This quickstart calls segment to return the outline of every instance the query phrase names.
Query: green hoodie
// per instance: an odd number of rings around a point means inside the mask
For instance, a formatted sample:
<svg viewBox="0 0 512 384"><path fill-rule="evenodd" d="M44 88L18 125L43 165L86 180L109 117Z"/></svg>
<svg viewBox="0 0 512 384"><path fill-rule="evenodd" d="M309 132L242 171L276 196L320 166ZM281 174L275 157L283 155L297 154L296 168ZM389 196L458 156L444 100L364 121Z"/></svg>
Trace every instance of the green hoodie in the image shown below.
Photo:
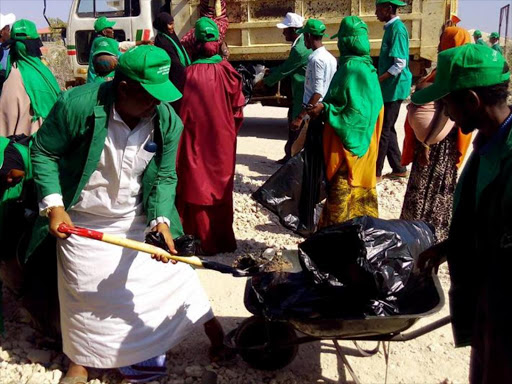
<svg viewBox="0 0 512 384"><path fill-rule="evenodd" d="M339 68L334 77L323 102L325 109L326 120L340 138L344 147L356 156L361 157L365 155L368 150L378 117L383 105L382 97L376 69L373 65L370 55L370 46L367 26L362 20L355 16L348 16L341 22L339 32L334 37L338 37L338 46L340 53Z"/></svg>

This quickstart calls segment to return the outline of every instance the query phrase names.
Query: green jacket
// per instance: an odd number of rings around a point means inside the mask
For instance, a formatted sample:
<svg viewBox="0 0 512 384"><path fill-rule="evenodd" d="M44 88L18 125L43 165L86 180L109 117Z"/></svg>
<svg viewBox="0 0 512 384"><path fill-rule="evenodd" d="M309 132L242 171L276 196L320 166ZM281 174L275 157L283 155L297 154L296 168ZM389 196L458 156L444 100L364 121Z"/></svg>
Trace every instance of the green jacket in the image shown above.
<svg viewBox="0 0 512 384"><path fill-rule="evenodd" d="M400 100L405 100L410 94L412 79L412 75L409 68L409 35L405 25L399 18L390 25L385 28L385 32L383 37L378 66L378 75L380 76L389 70L394 63L394 58L403 59L407 62L406 66L398 76L393 76L381 83L383 99L385 103Z"/></svg>
<svg viewBox="0 0 512 384"><path fill-rule="evenodd" d="M114 102L114 93L111 82L100 84L89 84L72 89L62 95L34 139L31 156L34 176L39 199L54 193L62 194L66 210L76 204L83 189L96 168L103 150L108 128L109 114ZM175 203L177 176L175 167L177 150L183 126L181 121L168 103L161 103L157 108L158 119L155 119L155 141L158 146L157 152L146 168L142 181L143 204L148 223L153 219L163 216L171 221L171 232L174 238L181 236L183 231ZM48 219L40 217L36 223L27 254L28 258L48 234Z"/></svg>
<svg viewBox="0 0 512 384"><path fill-rule="evenodd" d="M491 46L493 47L490 47L501 54L503 54L503 50L499 43L497 43Z"/></svg>
<svg viewBox="0 0 512 384"><path fill-rule="evenodd" d="M291 77L292 99L292 113L291 118L293 119L299 115L302 109L302 105L304 92L305 75L308 59L313 50L305 48L304 35L301 35L294 46L291 50L288 59L278 66L271 69L270 73L264 80L265 85L271 86L289 76Z"/></svg>
<svg viewBox="0 0 512 384"><path fill-rule="evenodd" d="M499 293L503 300L507 300L512 292L508 283L510 279L510 267L512 263L512 129L484 155L474 151L465 167L457 186L454 198L454 213L450 230L448 260L451 278L450 303L455 342L456 346L471 345L478 302L484 290L493 291L496 286L504 283L509 286L508 291ZM503 317L507 312L507 306L502 302Z"/></svg>
<svg viewBox="0 0 512 384"><path fill-rule="evenodd" d="M480 45L488 46L488 44L482 39L484 38L479 38L475 43L475 44Z"/></svg>

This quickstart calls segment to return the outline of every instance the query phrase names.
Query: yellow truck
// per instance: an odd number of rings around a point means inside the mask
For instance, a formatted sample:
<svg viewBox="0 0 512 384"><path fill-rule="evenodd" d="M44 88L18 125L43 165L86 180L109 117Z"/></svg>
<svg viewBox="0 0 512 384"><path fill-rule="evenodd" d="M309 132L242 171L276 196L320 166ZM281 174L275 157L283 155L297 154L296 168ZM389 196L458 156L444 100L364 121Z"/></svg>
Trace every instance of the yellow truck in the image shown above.
<svg viewBox="0 0 512 384"><path fill-rule="evenodd" d="M358 15L369 25L372 57L378 57L383 33L383 25L375 17L375 0L226 0L228 16L230 23L226 38L230 51L230 61L236 62L269 63L282 61L287 57L290 47L284 40L281 31L274 26L289 12L295 12L307 18L318 18L326 23L329 35L335 33L342 18L349 15ZM96 17L105 16L117 22L115 29L117 40L133 41L153 38L152 20L166 0L74 0L70 12L67 33L67 47L75 78L85 78L87 71L87 65L90 47L94 35L93 26ZM410 34L411 70L418 75L429 61L435 60L441 27L445 21L449 19L451 13L456 13L458 0L404 0L409 4L400 10L400 15L409 29ZM200 1L205 1L213 6L221 0L171 0L170 7L175 19L175 25L178 35L183 36L193 25L198 17ZM327 41L326 46L337 56L336 41Z"/></svg>

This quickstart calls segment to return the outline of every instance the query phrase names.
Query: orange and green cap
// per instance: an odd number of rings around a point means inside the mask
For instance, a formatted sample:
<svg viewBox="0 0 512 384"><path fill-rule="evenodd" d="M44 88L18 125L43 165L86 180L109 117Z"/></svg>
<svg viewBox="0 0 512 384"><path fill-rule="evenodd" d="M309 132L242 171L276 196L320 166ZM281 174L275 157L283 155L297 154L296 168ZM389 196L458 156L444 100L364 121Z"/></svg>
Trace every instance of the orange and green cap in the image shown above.
<svg viewBox="0 0 512 384"><path fill-rule="evenodd" d="M195 36L197 41L204 42L210 42L219 40L219 30L217 24L211 19L207 17L202 17L197 20L195 27Z"/></svg>
<svg viewBox="0 0 512 384"><path fill-rule="evenodd" d="M314 19L309 19L303 28L297 30L297 34L306 33L316 36L324 36L329 37L325 32L326 28L325 24L322 21Z"/></svg>
<svg viewBox="0 0 512 384"><path fill-rule="evenodd" d="M32 40L39 39L40 37L37 31L36 25L32 21L25 19L20 19L13 24L11 28L11 39L16 40Z"/></svg>
<svg viewBox="0 0 512 384"><path fill-rule="evenodd" d="M407 5L405 2L398 0L377 0L376 3L376 5L385 4L387 4L386 3L395 5L399 7L403 7Z"/></svg>
<svg viewBox="0 0 512 384"><path fill-rule="evenodd" d="M111 28L117 23L114 21L109 21L105 16L101 16L96 20L94 24L94 28L97 33L99 33L105 29L110 28Z"/></svg>
<svg viewBox="0 0 512 384"><path fill-rule="evenodd" d="M127 77L137 82L151 95L158 100L168 102L173 102L181 98L182 95L169 79L169 75L171 64L169 56L163 49L150 45L141 45L130 49L121 56L116 71L118 71Z"/></svg>
<svg viewBox="0 0 512 384"><path fill-rule="evenodd" d="M420 105L425 104L442 98L455 91L480 87L486 87L500 84L510 80L510 72L504 72L506 62L501 54L487 46L474 44L466 44L466 45L450 49L439 53L436 77L434 83L430 86L414 93L412 96L412 103Z"/></svg>

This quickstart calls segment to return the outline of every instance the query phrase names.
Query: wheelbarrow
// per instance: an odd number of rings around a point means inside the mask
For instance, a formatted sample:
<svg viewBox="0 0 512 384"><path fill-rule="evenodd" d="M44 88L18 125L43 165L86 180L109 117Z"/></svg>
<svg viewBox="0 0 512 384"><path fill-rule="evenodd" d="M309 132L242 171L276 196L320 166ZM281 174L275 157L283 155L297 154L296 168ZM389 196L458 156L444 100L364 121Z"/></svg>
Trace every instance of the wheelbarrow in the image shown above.
<svg viewBox="0 0 512 384"><path fill-rule="evenodd" d="M410 328L420 320L439 312L443 308L445 301L443 291L437 276L433 275L427 287L426 294L429 298L423 307L418 305L416 313L412 314L391 316L367 316L363 318L346 319L340 318L322 319L324 318L304 319L287 318L283 319L270 319L264 315L255 298L255 294L252 288L252 279L248 279L245 292L244 303L248 311L255 315L244 320L239 326L228 333L225 338L225 345L238 353L251 367L262 370L275 370L284 368L293 362L301 344L318 341L329 340L333 341L337 353L351 375L356 384L361 383L349 363L339 341L353 341L360 355L364 357L372 356L379 352L382 345L387 367L389 352L389 342L404 342L415 339L451 323L449 315L406 333ZM283 254L292 266L288 271L297 272L300 268L296 252L290 251ZM358 341L376 341L377 345L374 349L366 350L359 346Z"/></svg>

